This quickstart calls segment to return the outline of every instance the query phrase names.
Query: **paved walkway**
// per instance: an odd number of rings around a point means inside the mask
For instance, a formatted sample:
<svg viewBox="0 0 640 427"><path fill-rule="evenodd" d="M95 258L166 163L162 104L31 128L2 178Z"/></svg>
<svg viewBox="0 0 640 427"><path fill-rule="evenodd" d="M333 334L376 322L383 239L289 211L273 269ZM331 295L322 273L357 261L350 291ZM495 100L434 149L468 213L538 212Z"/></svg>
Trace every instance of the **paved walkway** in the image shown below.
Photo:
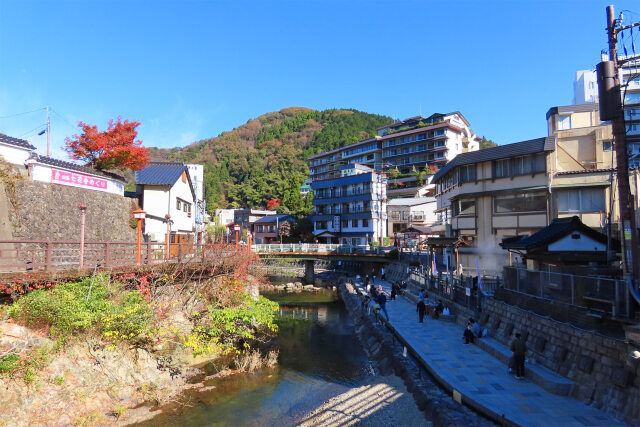
<svg viewBox="0 0 640 427"><path fill-rule="evenodd" d="M529 380L517 380L507 372L507 366L475 345L465 345L462 340L463 328L457 324L425 317L424 324L419 324L415 304L402 297L386 303L391 325L413 348L430 368L438 381L460 393L463 401L487 414L493 413L499 417L503 414L507 421L523 426L608 426L624 424L605 413L571 398L551 394ZM383 282L383 288L388 296L390 292L390 282Z"/></svg>

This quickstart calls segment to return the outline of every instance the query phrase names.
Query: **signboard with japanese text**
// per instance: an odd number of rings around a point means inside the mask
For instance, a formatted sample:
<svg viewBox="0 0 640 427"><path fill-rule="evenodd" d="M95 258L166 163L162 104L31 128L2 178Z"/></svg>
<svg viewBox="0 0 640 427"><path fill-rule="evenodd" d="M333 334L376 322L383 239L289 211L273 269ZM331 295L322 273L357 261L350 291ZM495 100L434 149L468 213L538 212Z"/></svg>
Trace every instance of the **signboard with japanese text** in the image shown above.
<svg viewBox="0 0 640 427"><path fill-rule="evenodd" d="M55 169L51 169L51 179L53 183L56 183L68 185L72 185L94 189L105 190L107 189L107 180L94 177L74 172L66 171Z"/></svg>

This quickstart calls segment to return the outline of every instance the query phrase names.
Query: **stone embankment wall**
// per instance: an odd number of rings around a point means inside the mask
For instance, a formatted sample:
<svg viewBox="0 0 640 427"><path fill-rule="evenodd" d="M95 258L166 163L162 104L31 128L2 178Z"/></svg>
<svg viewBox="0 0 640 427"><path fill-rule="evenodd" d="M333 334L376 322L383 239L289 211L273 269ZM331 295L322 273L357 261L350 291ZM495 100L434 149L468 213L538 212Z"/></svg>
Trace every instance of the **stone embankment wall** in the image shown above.
<svg viewBox="0 0 640 427"><path fill-rule="evenodd" d="M481 324L489 329L493 338L506 345L512 340L516 332L520 332L526 340L529 351L529 359L575 382L572 392L573 397L636 425L640 424L640 364L628 356L636 349L624 340L612 338L593 332L579 329L567 323L562 323L493 299L487 299L483 313L479 316Z"/></svg>
<svg viewBox="0 0 640 427"><path fill-rule="evenodd" d="M128 198L113 194L60 185L20 180L12 182L10 190L5 189L0 192L0 209L5 209L11 225L12 236L2 236L2 239L29 240L74 241L80 239L80 213L78 205L83 204L87 206L85 221L85 241L136 242L136 230L130 226L130 214L135 202Z"/></svg>
<svg viewBox="0 0 640 427"><path fill-rule="evenodd" d="M420 410L424 411L425 417L437 426L489 426L494 424L462 405L456 402L440 388L436 384L411 356L403 356L403 348L399 341L395 341L391 332L384 327L374 325L372 318L361 305L361 301L353 287L342 279L338 287L342 298L356 326L356 332L365 349L371 358L377 362L381 375L388 375L394 373L403 379L408 391L413 394L415 400Z"/></svg>

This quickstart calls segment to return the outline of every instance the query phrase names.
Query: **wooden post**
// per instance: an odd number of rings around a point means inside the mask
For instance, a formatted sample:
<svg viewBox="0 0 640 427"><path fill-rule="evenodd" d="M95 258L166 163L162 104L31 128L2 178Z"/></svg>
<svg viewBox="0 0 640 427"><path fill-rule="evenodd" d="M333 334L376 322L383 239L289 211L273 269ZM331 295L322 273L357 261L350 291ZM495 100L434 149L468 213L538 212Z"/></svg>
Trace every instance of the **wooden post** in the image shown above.
<svg viewBox="0 0 640 427"><path fill-rule="evenodd" d="M45 271L51 271L52 269L52 264L51 266L52 258L52 242L48 241L47 241L45 245L46 250L45 257Z"/></svg>
<svg viewBox="0 0 640 427"><path fill-rule="evenodd" d="M111 261L111 249L110 244L111 243L107 242L105 244L105 267L108 268L110 267Z"/></svg>
<svg viewBox="0 0 640 427"><path fill-rule="evenodd" d="M151 257L151 241L147 241L146 248L147 246L146 252L145 264L149 264L152 258Z"/></svg>

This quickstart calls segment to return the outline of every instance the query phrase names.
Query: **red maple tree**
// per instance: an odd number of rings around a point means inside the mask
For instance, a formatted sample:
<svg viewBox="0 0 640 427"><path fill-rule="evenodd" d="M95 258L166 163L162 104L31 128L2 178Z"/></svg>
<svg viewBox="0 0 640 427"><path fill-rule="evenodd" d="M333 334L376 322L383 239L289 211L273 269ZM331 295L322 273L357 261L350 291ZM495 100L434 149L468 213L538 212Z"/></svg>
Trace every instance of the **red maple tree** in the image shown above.
<svg viewBox="0 0 640 427"><path fill-rule="evenodd" d="M282 200L280 199L272 199L267 202L267 210L274 210L278 208L281 204Z"/></svg>
<svg viewBox="0 0 640 427"><path fill-rule="evenodd" d="M117 121L110 120L106 131L98 131L97 126L81 122L77 123L84 133L80 135L75 135L71 138L65 138L65 149L72 159L84 161L89 165L99 170L113 169L126 170L124 169L141 170L149 161L149 151L142 146L142 141L135 139L138 133L136 129L141 123L136 121L122 120L119 116Z"/></svg>

